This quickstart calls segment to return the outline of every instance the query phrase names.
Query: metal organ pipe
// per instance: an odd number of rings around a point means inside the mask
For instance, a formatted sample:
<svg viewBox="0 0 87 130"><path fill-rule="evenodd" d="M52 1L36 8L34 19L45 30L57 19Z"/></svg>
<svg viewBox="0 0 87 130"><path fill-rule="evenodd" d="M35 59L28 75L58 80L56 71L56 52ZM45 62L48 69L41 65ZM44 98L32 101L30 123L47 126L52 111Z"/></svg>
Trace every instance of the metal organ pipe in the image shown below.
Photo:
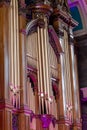
<svg viewBox="0 0 87 130"><path fill-rule="evenodd" d="M42 114L44 112L43 107L44 109L44 104L42 95L40 94L43 94L43 83L42 70L42 59L41 55L42 57L41 51L41 47L40 34L40 29L41 28L37 27L37 38L38 36L37 40L38 39L37 43L38 53L38 80L39 94L39 103L40 113L41 111L41 104L42 106Z"/></svg>
<svg viewBox="0 0 87 130"><path fill-rule="evenodd" d="M45 73L46 71L45 75L45 79L46 81L45 80L46 84L46 89L48 96L48 100L50 98L50 81L49 70L49 66L48 53L48 41L49 43L48 36L47 23L47 19L46 18L44 19L45 23L44 34L44 39L45 39L44 43L45 55L45 61L46 69ZM49 113L50 106L50 102L48 101L48 111Z"/></svg>
<svg viewBox="0 0 87 130"><path fill-rule="evenodd" d="M14 43L13 42L13 17L12 16L13 10L12 6L13 8L13 2L11 0L11 9L10 14L11 18L10 16L11 26L10 30L11 28L10 33L11 38L10 45L10 51L8 52L12 52L10 54L10 84L13 85L14 85L14 59L13 61L14 57L13 59L14 55L13 52L14 54L13 49L14 51L13 47Z"/></svg>
<svg viewBox="0 0 87 130"><path fill-rule="evenodd" d="M11 18L10 19L11 23L10 34L11 38L10 45L10 54L9 52L10 58L10 66L12 66L10 69L10 78L9 76L10 80L10 86L11 92L12 94L10 95L13 100L13 104L15 107L19 107L20 105L20 94L18 86L20 86L20 78L19 74L20 76L19 69L19 39L18 35L19 35L18 18L18 2L16 0L12 0L11 3L11 7L10 14Z"/></svg>
<svg viewBox="0 0 87 130"><path fill-rule="evenodd" d="M38 47L37 46L38 50L38 73L39 71L38 75L39 73L38 79L39 83L38 86L40 86L40 90L39 88L41 94L40 94L42 105L42 109L44 114L44 102L46 107L46 112L49 113L49 106L50 108L49 100L48 100L50 97L50 93L49 86L50 84L49 79L50 81L49 74L49 70L48 55L48 41L47 26L47 21L44 17L45 27L43 28L44 27L40 28L38 26L37 30L38 36L38 43L37 41ZM41 95L42 94L44 95Z"/></svg>

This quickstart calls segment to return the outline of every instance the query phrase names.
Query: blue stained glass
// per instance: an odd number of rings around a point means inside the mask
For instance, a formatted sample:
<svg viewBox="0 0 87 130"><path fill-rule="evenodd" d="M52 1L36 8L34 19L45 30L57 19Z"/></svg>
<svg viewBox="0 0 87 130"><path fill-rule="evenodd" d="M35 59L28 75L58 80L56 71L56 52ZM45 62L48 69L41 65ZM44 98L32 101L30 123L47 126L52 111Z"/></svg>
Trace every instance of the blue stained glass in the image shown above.
<svg viewBox="0 0 87 130"><path fill-rule="evenodd" d="M73 18L79 23L78 26L73 29L73 31L75 31L83 29L83 26L80 14L77 6L72 7L70 8L70 12Z"/></svg>

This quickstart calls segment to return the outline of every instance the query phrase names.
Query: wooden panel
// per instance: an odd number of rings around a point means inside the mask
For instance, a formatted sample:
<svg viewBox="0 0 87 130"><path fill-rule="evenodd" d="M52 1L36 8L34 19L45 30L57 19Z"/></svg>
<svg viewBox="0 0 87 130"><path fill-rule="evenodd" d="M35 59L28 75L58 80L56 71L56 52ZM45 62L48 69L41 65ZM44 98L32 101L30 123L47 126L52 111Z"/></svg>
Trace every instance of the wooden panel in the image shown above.
<svg viewBox="0 0 87 130"><path fill-rule="evenodd" d="M8 120L8 130L12 130L12 112L10 111L7 112Z"/></svg>
<svg viewBox="0 0 87 130"><path fill-rule="evenodd" d="M25 123L26 119L25 121L26 117L24 114L25 113L20 113L19 118L19 129L22 130L26 130L26 121Z"/></svg>
<svg viewBox="0 0 87 130"><path fill-rule="evenodd" d="M0 30L0 94L0 98L2 98L4 91L3 93L4 89L3 91L4 86L3 88L4 84L4 50L3 37L3 23L4 23L3 16L3 8L0 8L0 29L1 31L2 30L1 32Z"/></svg>
<svg viewBox="0 0 87 130"><path fill-rule="evenodd" d="M8 130L12 130L12 115L11 111L7 111L6 109L5 114L5 129Z"/></svg>
<svg viewBox="0 0 87 130"><path fill-rule="evenodd" d="M2 111L0 111L0 130L5 130L3 129L4 123L4 112Z"/></svg>
<svg viewBox="0 0 87 130"><path fill-rule="evenodd" d="M24 130L30 130L29 120L29 116L26 116L26 129Z"/></svg>

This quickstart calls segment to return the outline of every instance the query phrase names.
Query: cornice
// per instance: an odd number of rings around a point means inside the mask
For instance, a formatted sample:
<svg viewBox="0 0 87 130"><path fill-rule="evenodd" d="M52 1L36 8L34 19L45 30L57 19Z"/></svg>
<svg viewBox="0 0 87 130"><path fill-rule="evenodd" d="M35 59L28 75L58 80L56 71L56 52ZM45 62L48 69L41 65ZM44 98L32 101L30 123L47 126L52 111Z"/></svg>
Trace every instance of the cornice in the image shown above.
<svg viewBox="0 0 87 130"><path fill-rule="evenodd" d="M56 8L56 9L53 10L53 14L52 15L53 21L58 21L59 18L63 21L69 26L74 27L78 25L78 22L77 22L72 18L70 14L65 12L62 10Z"/></svg>
<svg viewBox="0 0 87 130"><path fill-rule="evenodd" d="M52 14L53 10L51 6L46 4L38 4L37 2L37 4L30 6L28 6L28 10L31 10L33 14L35 14L41 16L39 15L44 15L49 18L50 15Z"/></svg>

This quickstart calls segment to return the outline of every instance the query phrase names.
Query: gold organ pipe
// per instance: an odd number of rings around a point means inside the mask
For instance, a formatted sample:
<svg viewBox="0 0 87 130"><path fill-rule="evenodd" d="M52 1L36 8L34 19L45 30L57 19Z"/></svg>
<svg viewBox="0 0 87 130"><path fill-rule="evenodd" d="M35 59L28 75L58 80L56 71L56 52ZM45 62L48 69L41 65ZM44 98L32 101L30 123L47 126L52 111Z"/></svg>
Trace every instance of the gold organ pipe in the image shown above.
<svg viewBox="0 0 87 130"><path fill-rule="evenodd" d="M10 46L11 46L10 51L11 51L10 62L11 60L10 64L11 70L10 68L11 73L10 71L11 77L10 75L12 85L14 85L14 59L13 61L14 57L13 59L14 55L13 52L14 54L13 44L14 46L13 39L13 20L14 20L12 16L13 12L13 7L12 9L13 5L13 2L11 0L11 32L10 33L11 37L11 41Z"/></svg>
<svg viewBox="0 0 87 130"><path fill-rule="evenodd" d="M42 69L43 73L43 79L44 93L46 96L47 92L47 84L45 83L47 83L46 79L47 81L46 76L46 66L45 53L46 49L45 51L45 40L43 40L47 37L44 37L44 28L41 28L41 43L42 47L41 45L42 49L42 59L43 71ZM45 100L46 110L48 114L48 102L49 101Z"/></svg>
<svg viewBox="0 0 87 130"><path fill-rule="evenodd" d="M17 87L17 77L16 73L17 75L16 64L17 64L16 57L16 19L15 15L16 17L15 10L15 0L13 0L13 9L14 7L13 14L14 20L13 24L14 30L14 68L15 72L14 70L14 78L15 76L14 80L15 80L14 86Z"/></svg>
<svg viewBox="0 0 87 130"><path fill-rule="evenodd" d="M41 28L40 30L38 26L38 51L39 51L38 58L38 63L39 61L38 66L39 70L37 71L39 71L39 75L38 80L39 78L39 84L41 88L41 91L40 92L47 94L48 92L48 99L50 97L50 93L49 86L50 85L49 78L49 71L48 56L48 45L47 41L48 43L47 35L48 37L47 30L47 22L45 18L45 28ZM45 100L47 112L48 113L50 106L49 102ZM46 97L42 98L41 97L43 112L44 110L44 98Z"/></svg>
<svg viewBox="0 0 87 130"><path fill-rule="evenodd" d="M44 86L43 90L45 93L46 95L46 80L45 77L46 79L45 70L46 72L45 67L46 69L45 64L45 56L44 43L45 45L44 41L43 32L43 28L40 29L41 33L40 32L41 36L41 45L42 57L42 68L43 80L43 88Z"/></svg>
<svg viewBox="0 0 87 130"><path fill-rule="evenodd" d="M40 29L38 28L38 51L39 51L38 59L40 59L38 61L39 62L39 66L40 68L39 68L40 69L39 72L40 72L39 82L40 81L41 92L43 92L43 77L42 77L42 72L41 71L42 70L42 62L41 61L42 58L41 58L41 45L40 44L42 44L40 43L40 37L39 36L40 36ZM39 61L40 60L40 61Z"/></svg>
<svg viewBox="0 0 87 130"><path fill-rule="evenodd" d="M39 27L37 27L37 50L38 58L37 62L38 74L38 88L39 94L38 92L39 98L39 110L41 114L41 108L40 103L41 101L39 93L41 92L40 80L40 76L39 63L40 63L39 60L39 55L40 51L39 53L40 49L38 44L40 44L39 31Z"/></svg>
<svg viewBox="0 0 87 130"><path fill-rule="evenodd" d="M40 43L41 45L40 40L40 28L38 26L37 28L38 37L37 35L38 39L38 43L37 41L38 47L37 45L38 51L38 84L39 88L40 92L39 90L40 93L39 97L39 101L40 113L41 111L41 105L42 103L42 108L44 108L43 104L44 106L43 101L43 99L41 97L41 93L43 93L43 83L42 70L41 72L42 68L41 55L41 47ZM42 111L43 111L43 110L42 109Z"/></svg>
<svg viewBox="0 0 87 130"><path fill-rule="evenodd" d="M48 84L46 86L47 87L48 97L50 97L50 90L49 90L49 85L51 84L49 83L49 65L48 65L48 33L47 33L47 25L46 25L46 28L44 28L44 38L45 38L45 43L44 43L45 44L45 57L46 59L45 60L46 60L46 63L45 63L46 64L46 83ZM47 22L47 21L46 21ZM46 24L47 24L47 23Z"/></svg>
<svg viewBox="0 0 87 130"><path fill-rule="evenodd" d="M16 23L17 27L16 25L16 37L17 41L16 39L17 49L17 58L16 56L17 60L17 78L18 76L17 83L18 88L20 85L20 78L19 65L19 32L18 19L18 1L16 0L16 19L17 17Z"/></svg>
<svg viewBox="0 0 87 130"><path fill-rule="evenodd" d="M39 49L38 44L41 44L40 43L39 30L39 27L37 27L36 40L37 41L36 44L37 42L36 49L36 54L38 54L37 58L38 56L38 59L35 59L37 62L38 76L38 94L37 92L38 96L38 105L37 105L39 109L39 111L38 109L39 113L41 113L41 108L40 104L41 100L39 93L41 92L40 83L40 76L39 63L39 54L38 53ZM37 107L35 108L37 109ZM39 42L39 43L38 43L38 42ZM36 110L36 111L37 111L37 110Z"/></svg>
<svg viewBox="0 0 87 130"><path fill-rule="evenodd" d="M48 54L48 38L47 25L47 19L45 17L45 22L44 35L45 42L44 43L45 47L44 45L45 53L45 59L46 71L45 78L46 82L45 80L46 83L46 85L48 96L49 99L50 97L50 84L49 79L50 81L49 71L49 67ZM49 113L50 106L50 102L48 102L48 111Z"/></svg>
<svg viewBox="0 0 87 130"><path fill-rule="evenodd" d="M45 93L44 93L46 81L45 80L45 58L44 45L44 41L43 32L43 28L41 28L40 31L40 42L41 48L41 52L42 66L42 74L43 80L42 78L42 83L43 87L42 85L44 96L44 98L42 98L42 104L43 114L44 112L44 105L45 97Z"/></svg>

